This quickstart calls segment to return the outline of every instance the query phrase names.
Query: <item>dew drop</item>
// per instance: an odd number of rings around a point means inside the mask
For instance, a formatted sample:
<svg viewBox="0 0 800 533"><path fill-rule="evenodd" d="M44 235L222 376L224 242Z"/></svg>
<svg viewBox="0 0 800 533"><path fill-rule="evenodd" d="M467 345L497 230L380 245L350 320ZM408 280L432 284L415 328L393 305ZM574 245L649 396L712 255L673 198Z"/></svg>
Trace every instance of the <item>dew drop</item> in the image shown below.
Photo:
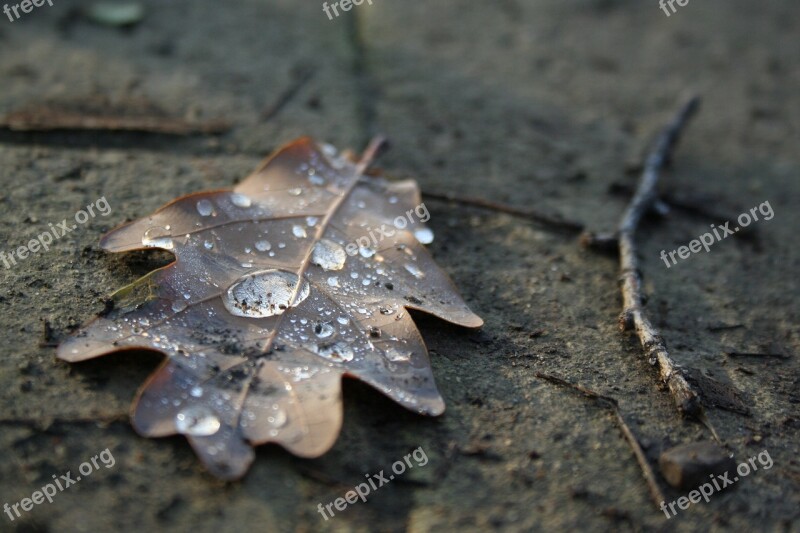
<svg viewBox="0 0 800 533"><path fill-rule="evenodd" d="M265 251L269 251L271 248L271 243L265 240L260 240L255 243L255 248L259 251L263 252Z"/></svg>
<svg viewBox="0 0 800 533"><path fill-rule="evenodd" d="M360 255L365 258L369 258L375 255L376 251L371 248L367 247L360 247L359 250Z"/></svg>
<svg viewBox="0 0 800 533"><path fill-rule="evenodd" d="M202 216L208 216L212 214L214 210L213 204L207 199L202 199L197 202L196 206L198 213Z"/></svg>
<svg viewBox="0 0 800 533"><path fill-rule="evenodd" d="M422 244L428 244L432 243L434 239L434 235L432 231L428 228L421 228L414 231L414 235L417 240Z"/></svg>
<svg viewBox="0 0 800 533"><path fill-rule="evenodd" d="M290 189L286 192L289 192L287 193L293 196L299 196L301 195L303 191L302 188L301 188L297 187L299 188L294 188Z"/></svg>
<svg viewBox="0 0 800 533"><path fill-rule="evenodd" d="M298 225L294 225L292 231L292 232L294 236L299 238L303 238L307 237L306 229Z"/></svg>
<svg viewBox="0 0 800 533"><path fill-rule="evenodd" d="M402 351L394 347L391 347L383 351L385 357L390 361L395 362L405 362L409 361L412 354L410 352Z"/></svg>
<svg viewBox="0 0 800 533"><path fill-rule="evenodd" d="M322 338L327 338L335 333L335 329L331 323L327 322L319 323L315 325L314 331L317 337Z"/></svg>
<svg viewBox="0 0 800 533"><path fill-rule="evenodd" d="M231 200L234 205L238 207L245 208L249 207L253 204L251 200L248 196L238 193L233 193L231 196Z"/></svg>
<svg viewBox="0 0 800 533"><path fill-rule="evenodd" d="M195 436L208 436L216 434L221 426L221 422L211 410L202 406L194 406L186 409L177 414L175 420L176 428L180 433Z"/></svg>
<svg viewBox="0 0 800 533"><path fill-rule="evenodd" d="M330 276L327 280L328 285L332 287L339 287L339 281L338 277L334 276Z"/></svg>
<svg viewBox="0 0 800 533"><path fill-rule="evenodd" d="M337 322L338 322L343 325L347 325L350 322L348 318L343 316L341 316L337 318Z"/></svg>
<svg viewBox="0 0 800 533"><path fill-rule="evenodd" d="M342 246L328 239L322 239L316 243L312 255L311 262L327 271L332 270L341 270L345 264L346 258L346 254Z"/></svg>
<svg viewBox="0 0 800 533"><path fill-rule="evenodd" d="M320 148L322 149L323 153L329 157L335 157L337 154L337 149L332 145L328 143L320 143Z"/></svg>
<svg viewBox="0 0 800 533"><path fill-rule="evenodd" d="M317 353L321 356L335 362L345 362L352 361L354 354L353 350L346 344L342 342L338 342L334 343L317 345Z"/></svg>
<svg viewBox="0 0 800 533"><path fill-rule="evenodd" d="M170 233L169 227L153 226L155 227L148 228L144 233L142 239L142 243L144 246L161 248L171 250L174 246Z"/></svg>
<svg viewBox="0 0 800 533"><path fill-rule="evenodd" d="M187 307L187 303L183 301L179 300L177 300L172 303L171 308L173 312L178 313L186 309Z"/></svg>
<svg viewBox="0 0 800 533"><path fill-rule="evenodd" d="M190 391L190 395L193 397L201 397L203 393L203 388L199 386L194 386Z"/></svg>
<svg viewBox="0 0 800 533"><path fill-rule="evenodd" d="M223 302L227 310L232 314L237 316L258 318L279 315L292 305L291 299L299 278L293 273L273 269L256 272L243 277L236 282L226 291ZM308 297L310 290L309 283L303 280L296 297L293 305L297 305Z"/></svg>
<svg viewBox="0 0 800 533"><path fill-rule="evenodd" d="M208 250L212 249L214 245L212 241L207 240L205 241L204 242L204 248L208 249Z"/></svg>

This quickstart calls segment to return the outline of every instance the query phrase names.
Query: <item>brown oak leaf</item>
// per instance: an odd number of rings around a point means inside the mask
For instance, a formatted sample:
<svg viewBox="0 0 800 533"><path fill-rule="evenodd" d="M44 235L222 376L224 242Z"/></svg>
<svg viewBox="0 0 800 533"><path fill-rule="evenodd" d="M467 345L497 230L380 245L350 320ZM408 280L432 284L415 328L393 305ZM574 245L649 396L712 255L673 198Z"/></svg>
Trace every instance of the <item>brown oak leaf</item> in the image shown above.
<svg viewBox="0 0 800 533"><path fill-rule="evenodd" d="M131 413L133 427L144 437L184 434L204 464L215 475L229 480L243 476L254 459L253 445L274 442L300 457L317 457L333 447L342 423L341 378L346 375L365 381L408 409L427 415L441 415L445 405L434 382L426 347L407 309L421 310L465 327L480 327L483 321L468 308L445 273L435 263L423 245L433 237L420 218L427 213L414 180L392 182L365 174L367 156L357 165L331 148L303 137L282 148L233 190L204 192L181 197L149 216L122 226L102 237L101 246L112 253L153 247L170 251L177 259L113 294L113 306L59 346L58 357L73 363L117 351L141 349L163 352L168 358L141 388Z"/></svg>

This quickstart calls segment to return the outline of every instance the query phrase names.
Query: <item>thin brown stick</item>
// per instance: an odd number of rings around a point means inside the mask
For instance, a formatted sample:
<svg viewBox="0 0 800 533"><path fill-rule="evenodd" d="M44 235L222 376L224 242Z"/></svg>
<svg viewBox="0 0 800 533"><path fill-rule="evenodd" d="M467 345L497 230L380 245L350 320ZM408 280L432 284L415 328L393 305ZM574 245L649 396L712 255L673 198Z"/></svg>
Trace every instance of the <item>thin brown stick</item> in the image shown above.
<svg viewBox="0 0 800 533"><path fill-rule="evenodd" d="M613 398L596 392L580 385L574 384L563 379L552 375L536 372L535 376L558 385L573 389L596 401L609 407L614 414L617 423L625 439L631 448L648 486L652 498L656 505L659 506L666 500L656 480L655 474L648 461L645 454L636 438L625 421L619 409L618 402Z"/></svg>
<svg viewBox="0 0 800 533"><path fill-rule="evenodd" d="M45 416L40 419L36 418L19 417L9 418L0 418L0 425L16 425L40 429L47 428L56 424L88 424L101 425L127 421L128 417L127 413L120 413L122 414L102 415L98 417L50 418Z"/></svg>
<svg viewBox="0 0 800 533"><path fill-rule="evenodd" d="M620 316L620 328L624 331L634 329L650 362L658 365L661 379L665 382L679 411L683 414L693 416L705 422L704 415L698 394L687 381L684 371L670 357L665 341L656 327L651 323L644 310L642 290L642 280L637 253L635 234L641 220L654 206L658 199L657 185L659 177L669 160L686 125L699 106L699 99L695 96L684 105L658 138L653 149L647 158L638 187L619 224L616 234L612 236L583 235L582 241L588 245L606 245L614 238L618 246L621 271L621 288L623 299L623 310Z"/></svg>
<svg viewBox="0 0 800 533"><path fill-rule="evenodd" d="M364 174L370 166L380 154L388 145L388 139L382 135L378 135L373 137L364 151L356 165L356 170L357 174Z"/></svg>
<svg viewBox="0 0 800 533"><path fill-rule="evenodd" d="M232 127L228 121L220 119L200 121L192 121L174 117L165 117L153 115L135 116L128 116L121 114L115 114L111 111L103 112L81 112L50 106L41 106L36 108L28 108L8 114L0 120L0 128L7 128L12 131L27 132L43 132L67 130L130 132L183 136L217 134L224 133Z"/></svg>
<svg viewBox="0 0 800 533"><path fill-rule="evenodd" d="M785 354L779 353L771 353L749 352L744 352L728 351L723 353L729 357L753 357L787 359L791 357Z"/></svg>
<svg viewBox="0 0 800 533"><path fill-rule="evenodd" d="M462 205L480 208L495 211L530 220L547 227L576 234L581 232L584 228L583 224L576 222L555 217L537 212L533 210L520 208L497 202L480 198L460 196L450 193L441 193L428 191L424 191L423 196L427 198L455 203Z"/></svg>
<svg viewBox="0 0 800 533"><path fill-rule="evenodd" d="M270 120L277 116L284 107L291 102L300 91L313 77L315 72L309 68L305 68L299 74L295 80L291 83L287 89L283 91L273 103L262 111L261 116L261 120L265 122Z"/></svg>

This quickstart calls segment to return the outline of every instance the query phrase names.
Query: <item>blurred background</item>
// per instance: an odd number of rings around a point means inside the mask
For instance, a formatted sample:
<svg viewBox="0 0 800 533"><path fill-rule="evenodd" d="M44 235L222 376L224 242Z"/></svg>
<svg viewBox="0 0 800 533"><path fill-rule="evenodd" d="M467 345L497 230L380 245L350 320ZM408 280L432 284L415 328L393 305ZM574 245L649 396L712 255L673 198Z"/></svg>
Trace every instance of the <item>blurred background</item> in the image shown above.
<svg viewBox="0 0 800 533"><path fill-rule="evenodd" d="M56 0L0 16L0 242L10 251L104 195L112 210L12 268L0 268L0 333L0 503L14 503L108 447L116 461L13 521L0 514L1 531L281 531L583 530L798 530L800 487L798 396L798 134L800 123L798 4L791 0L691 0L668 17L655 0L528 0L403 2L372 0L330 19L319 0L160 1L102 2ZM55 360L53 345L104 308L103 297L171 259L166 255L135 253L111 257L97 247L102 233L191 191L232 187L275 148L303 134L358 151L378 132L389 136L393 148L378 163L390 176L418 179L431 214L432 253L486 324L481 332L466 331L417 315L448 410L438 420L415 416L360 383L345 384L345 424L335 448L318 460L300 460L274 446L261 447L249 476L229 485L205 473L183 437L148 441L132 432L126 413L137 389L161 359L150 353L118 354L73 366ZM704 427L681 419L634 339L620 335L615 324L620 308L616 260L579 248L576 235L497 212L441 201L437 195L454 193L530 209L598 231L612 231L633 189L646 147L681 102L692 93L703 97L702 110L687 132L661 187L673 211L643 227L640 238L648 308L680 364L699 370L738 391L748 412L712 407L708 415L740 461L767 449L776 465L668 520L650 498L641 471L607 409L534 376L543 371L614 397L656 471L659 453L672 445L710 438ZM768 200L776 216L667 270L657 256ZM316 510L421 445L430 461L327 521ZM670 501L684 495L657 479ZM734 358L730 351L779 355Z"/></svg>

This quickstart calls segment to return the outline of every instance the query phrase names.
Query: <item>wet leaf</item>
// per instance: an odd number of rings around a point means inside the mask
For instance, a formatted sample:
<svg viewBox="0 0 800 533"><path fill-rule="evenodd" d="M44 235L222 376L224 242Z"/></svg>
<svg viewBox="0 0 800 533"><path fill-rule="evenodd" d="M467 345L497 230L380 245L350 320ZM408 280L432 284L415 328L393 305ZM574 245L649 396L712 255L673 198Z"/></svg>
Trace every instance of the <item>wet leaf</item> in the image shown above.
<svg viewBox="0 0 800 533"><path fill-rule="evenodd" d="M184 434L211 472L227 480L242 476L254 459L253 445L272 441L301 457L318 457L334 444L342 423L341 379L345 374L365 381L408 409L430 416L442 413L445 405L434 383L426 347L407 309L421 310L465 327L479 327L483 321L469 310L444 272L440 270L422 244L432 241L433 235L420 219L420 193L414 181L391 182L370 176L330 147L303 138L284 147L233 190L207 192L181 197L147 217L113 230L102 239L102 248L114 252L151 248L170 250L177 260L113 294L113 307L59 346L58 356L70 362L81 361L120 350L143 349L161 351L169 357L140 390L131 416L135 430L147 437Z"/></svg>

